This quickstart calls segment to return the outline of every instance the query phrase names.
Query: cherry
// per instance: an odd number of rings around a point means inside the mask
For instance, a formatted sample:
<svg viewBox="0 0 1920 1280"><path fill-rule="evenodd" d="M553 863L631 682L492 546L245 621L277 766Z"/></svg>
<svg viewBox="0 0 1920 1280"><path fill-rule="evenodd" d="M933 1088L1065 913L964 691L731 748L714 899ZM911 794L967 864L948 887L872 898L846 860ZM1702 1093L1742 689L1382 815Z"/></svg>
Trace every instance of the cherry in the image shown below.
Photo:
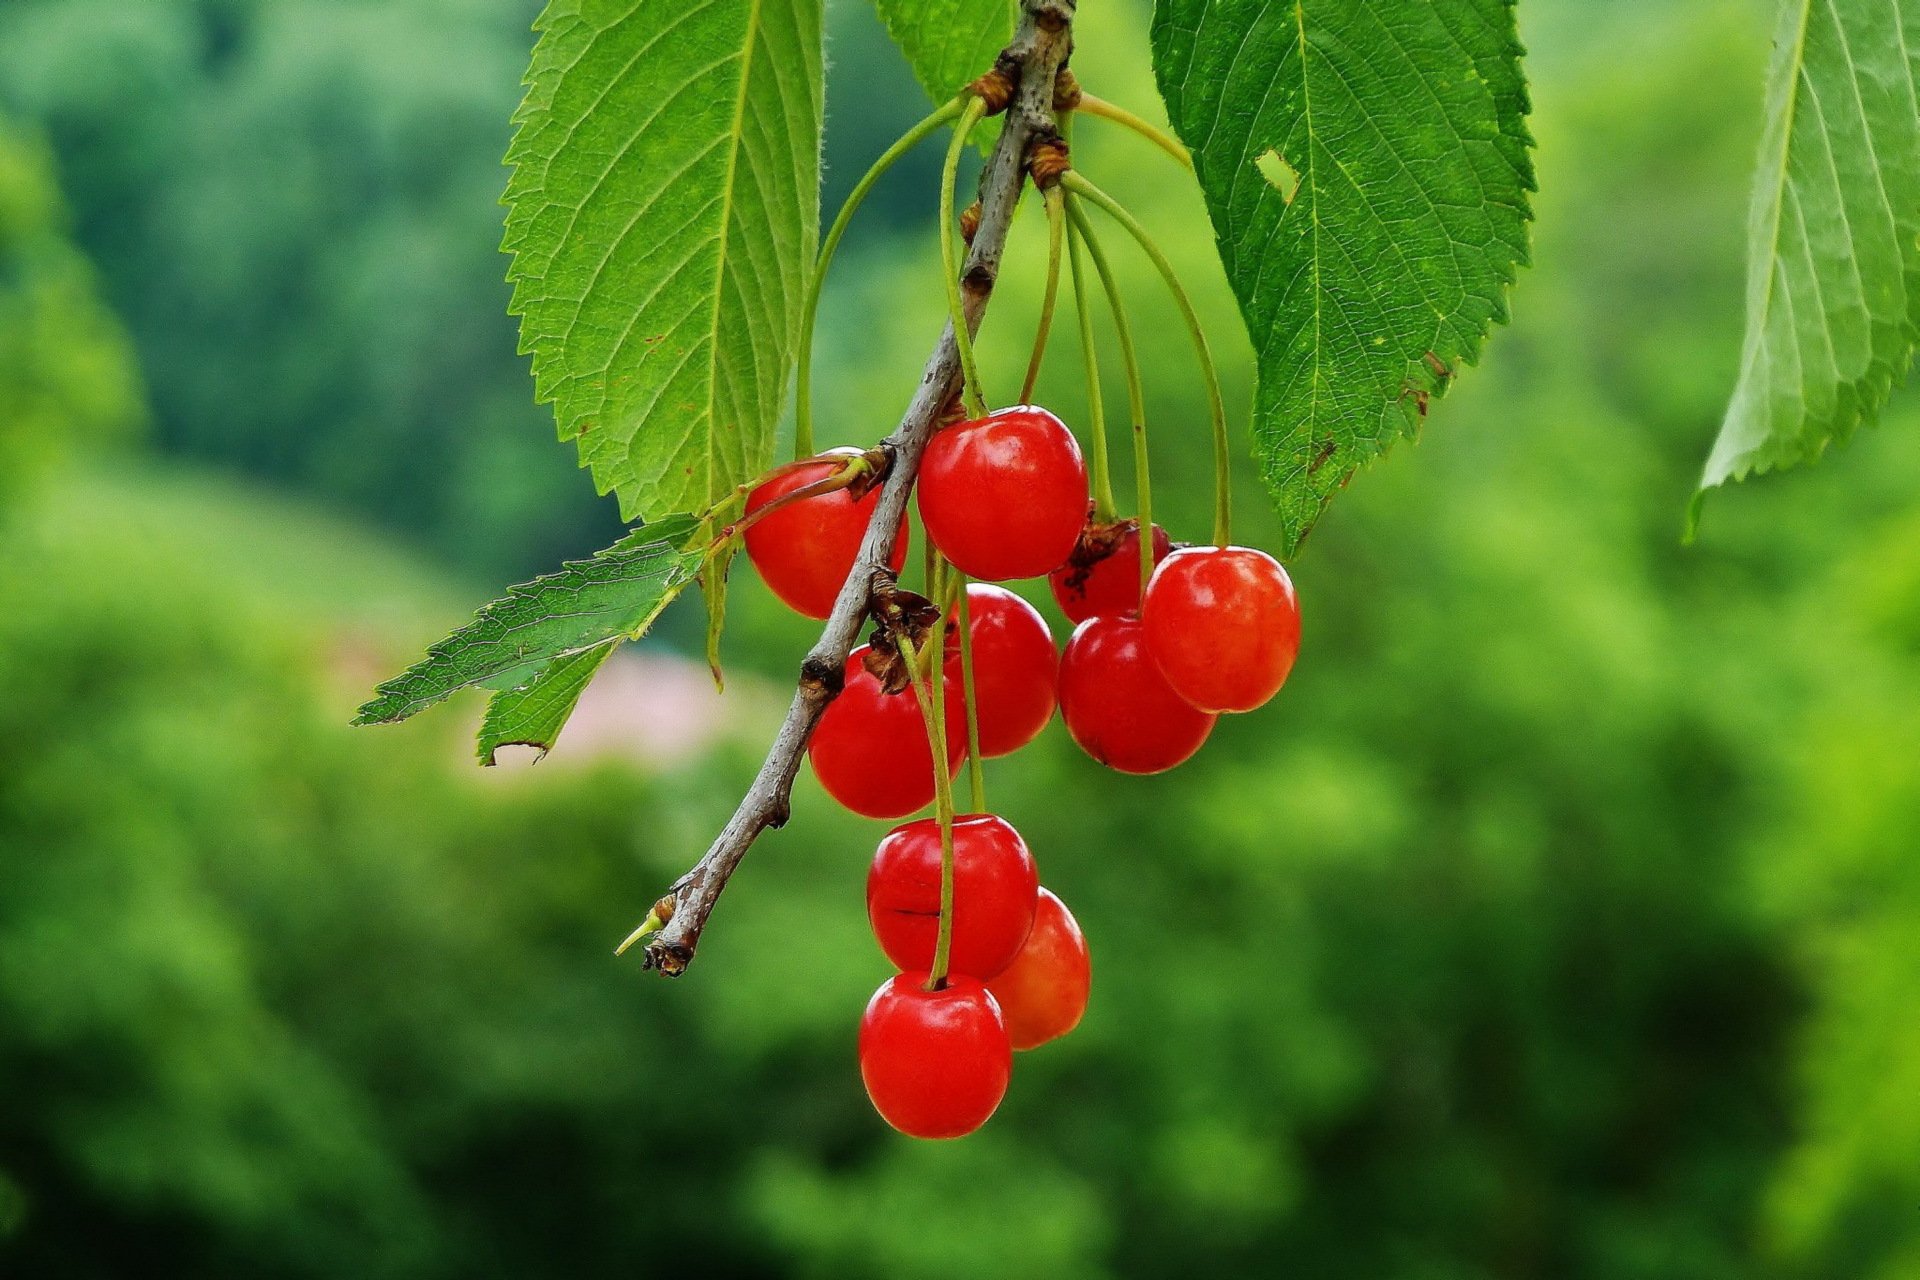
<svg viewBox="0 0 1920 1280"><path fill-rule="evenodd" d="M949 961L950 970L985 982L1004 970L1020 950L1034 924L1038 889L1037 869L1024 841L1012 825L994 815L965 815L954 821L954 912ZM941 848L939 826L935 819L923 819L894 828L878 845L867 879L867 907L875 935L888 958L901 970L931 968L939 923Z"/></svg>
<svg viewBox="0 0 1920 1280"><path fill-rule="evenodd" d="M1124 773L1149 774L1167 770L1191 757L1205 741L1217 717L1197 709L1177 695L1147 653L1143 625L1135 619L1106 616L1081 623L1065 647L1060 667L1060 703L1064 720L1073 739L1096 760Z"/></svg>
<svg viewBox="0 0 1920 1280"><path fill-rule="evenodd" d="M1090 990L1090 959L1085 937L1070 911L1050 890L1040 888L1034 924L1023 947L1010 965L989 983L989 989L1001 1007L1013 1049L1025 1051L1064 1035L1078 1026L1088 1002Z"/></svg>
<svg viewBox="0 0 1920 1280"><path fill-rule="evenodd" d="M928 535L952 563L969 576L994 581L1044 576L1064 562L1075 547L1088 503L1087 471L1079 446L1061 419L1043 409L1020 405L937 431L927 446L920 469L917 504Z"/></svg>
<svg viewBox="0 0 1920 1280"><path fill-rule="evenodd" d="M966 587L975 684L974 694L981 756L990 758L1009 754L1033 740L1051 719L1056 705L1058 658L1049 629L1037 609L1016 594L992 584L976 583ZM963 674L957 625L947 631L947 683L962 687Z"/></svg>
<svg viewBox="0 0 1920 1280"><path fill-rule="evenodd" d="M1069 560L1049 575L1049 584L1056 602L1069 620L1078 623L1095 616L1137 614L1140 598L1140 551L1137 519L1116 524L1087 526ZM1168 556L1171 546L1164 527L1153 525L1154 557L1156 564Z"/></svg>
<svg viewBox="0 0 1920 1280"><path fill-rule="evenodd" d="M1294 588L1284 568L1269 554L1246 547L1193 547L1175 552L1158 567L1149 585L1143 612L1148 650L1170 686L1188 703L1209 712L1245 712L1264 704L1281 688L1293 665L1300 643L1300 614Z"/></svg>
<svg viewBox="0 0 1920 1280"><path fill-rule="evenodd" d="M927 992L925 971L894 975L874 993L861 1019L858 1045L863 1082L877 1111L892 1127L909 1136L927 1139L957 1138L977 1130L992 1114L1005 1094L1011 1071L1011 1047L1001 1010L983 985L970 978L951 975L941 989Z"/></svg>
<svg viewBox="0 0 1920 1280"><path fill-rule="evenodd" d="M747 554L764 581L778 598L805 617L827 619L840 589L852 569L881 492L877 486L858 499L843 489L795 501L759 519L744 531ZM751 491L744 511L750 516L783 496L833 475L845 459L860 456L860 449L837 448L799 465L781 471ZM904 566L910 537L903 517L889 564L896 573Z"/></svg>
<svg viewBox="0 0 1920 1280"><path fill-rule="evenodd" d="M930 804L935 794L932 754L917 697L910 689L889 696L863 662L871 646L862 646L851 653L844 668L844 690L825 708L807 750L815 775L828 793L852 812L883 820L903 817ZM954 733L951 727L963 724L964 706L956 688L949 683L945 691L949 776L956 772L965 751L965 732Z"/></svg>

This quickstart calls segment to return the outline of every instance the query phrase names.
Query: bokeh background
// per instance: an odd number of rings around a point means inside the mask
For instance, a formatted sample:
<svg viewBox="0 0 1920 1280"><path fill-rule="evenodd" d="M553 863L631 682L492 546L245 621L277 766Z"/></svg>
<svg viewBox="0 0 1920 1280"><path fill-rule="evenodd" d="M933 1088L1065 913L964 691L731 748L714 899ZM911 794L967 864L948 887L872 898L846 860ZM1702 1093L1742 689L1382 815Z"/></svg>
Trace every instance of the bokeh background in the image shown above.
<svg viewBox="0 0 1920 1280"><path fill-rule="evenodd" d="M705 680L695 600L605 672L553 755L484 772L471 763L472 699L393 729L346 727L366 691L502 586L611 541L618 523L535 404L504 305L499 163L530 42L531 0L6 0L0 7L0 1274L29 1277L208 1276L1301 1277L1323 1280L1920 1276L1920 409L1912 396L1816 469L1713 496L1698 545L1680 545L1682 511L1737 368L1744 216L1772 7L1763 0L1524 0L1541 187L1534 259L1485 358L1392 458L1360 475L1295 564L1306 613L1305 655L1284 695L1165 778L1120 779L1080 756L1058 725L988 783L1092 938L1095 1002L1073 1037L1023 1058L1002 1113L971 1140L924 1146L893 1136L867 1108L853 1059L857 1013L886 970L863 919L863 870L880 827L844 816L804 777L793 823L754 852L677 986L608 950L717 829L755 767L810 631L736 569L723 701ZM819 351L824 443L872 441L895 422L940 317L932 147L895 172L859 221L830 286ZM1196 197L1156 152L1089 121L1076 158L1154 226L1205 301L1237 406L1247 402L1249 364ZM864 3L832 3L828 205L925 104ZM1171 336L1145 344L1158 500L1177 537L1204 536L1208 472L1203 403L1189 351ZM1155 114L1141 3L1085 4L1076 67L1090 87ZM1042 220L1026 216L984 339L990 388L1011 393L1037 306ZM1139 324L1178 334L1155 276L1114 237ZM1042 382L1047 402L1086 422L1069 326ZM1239 495L1243 539L1273 542L1250 464Z"/></svg>

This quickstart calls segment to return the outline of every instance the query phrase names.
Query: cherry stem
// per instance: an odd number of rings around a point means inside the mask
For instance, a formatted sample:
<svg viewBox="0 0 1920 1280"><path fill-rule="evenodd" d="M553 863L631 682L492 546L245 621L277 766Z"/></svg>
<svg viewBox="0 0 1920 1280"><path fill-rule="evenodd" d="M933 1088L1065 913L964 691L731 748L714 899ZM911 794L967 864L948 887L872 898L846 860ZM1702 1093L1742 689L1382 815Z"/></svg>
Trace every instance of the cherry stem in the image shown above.
<svg viewBox="0 0 1920 1280"><path fill-rule="evenodd" d="M848 488L859 478L872 470L872 464L866 454L849 457L834 473L782 495L724 528L716 540L716 544L740 535L767 516L794 503Z"/></svg>
<svg viewBox="0 0 1920 1280"><path fill-rule="evenodd" d="M1096 522L1110 522L1118 510L1112 487L1102 392L1090 299L1084 277L1081 240L1077 226L1069 226L1069 258L1083 359L1087 380L1087 399L1090 439L1093 515Z"/></svg>
<svg viewBox="0 0 1920 1280"><path fill-rule="evenodd" d="M1123 107L1083 91L1075 108L1076 113L1082 112L1119 124L1153 143L1191 172L1194 167L1192 156L1185 146L1170 134Z"/></svg>
<svg viewBox="0 0 1920 1280"><path fill-rule="evenodd" d="M1144 603L1146 585L1154 569L1152 529L1153 525L1145 404L1137 356L1119 288L1108 260L1078 199L1067 201L1067 212L1088 252L1107 297L1120 349L1127 388L1132 429L1141 558L1141 598Z"/></svg>
<svg viewBox="0 0 1920 1280"><path fill-rule="evenodd" d="M976 813L986 813L986 805L983 763L981 759L978 710L975 694L975 670L971 634L970 605L966 574L955 572L954 593L957 597L957 615L960 628L960 651L963 694L966 716L968 763L972 810Z"/></svg>
<svg viewBox="0 0 1920 1280"><path fill-rule="evenodd" d="M819 305L827 272L841 239L854 214L879 179L908 151L961 113L966 99L959 95L914 125L878 158L847 196L826 236L808 286L799 340L795 417L795 458L810 458L814 452L811 395L811 353Z"/></svg>
<svg viewBox="0 0 1920 1280"><path fill-rule="evenodd" d="M1170 263L1143 226L1123 206L1078 173L1070 171L1063 175L1062 182L1078 196L1083 196L1100 207L1124 227L1152 261L1171 292L1192 339L1203 374L1212 425L1215 477L1214 544L1223 547L1231 545L1231 450L1225 407L1217 370L1196 308ZM1143 523L1143 536L1151 531Z"/></svg>
<svg viewBox="0 0 1920 1280"><path fill-rule="evenodd" d="M940 243L949 315L961 369L961 398L970 417L984 417L985 409L971 332L967 323L961 292L955 237L956 223L954 204L958 164L973 128L985 112L985 103L976 96L966 103L955 128L943 169L940 188Z"/></svg>
<svg viewBox="0 0 1920 1280"><path fill-rule="evenodd" d="M940 910L935 950L924 990L935 991L943 989L948 974L952 928L954 865L953 823L955 814L947 762L943 669L947 612L942 610L923 653L916 653L909 637L896 631L896 644L909 664L910 680L927 732L935 784L935 811L940 833L941 853ZM935 554L927 557L929 593L935 593L941 564Z"/></svg>
<svg viewBox="0 0 1920 1280"><path fill-rule="evenodd" d="M1043 196L1048 224L1048 259L1043 300L1037 324L1032 352L1020 393L1019 404L1030 404L1047 345L1056 306L1065 231L1064 194L1057 183L1048 188Z"/></svg>

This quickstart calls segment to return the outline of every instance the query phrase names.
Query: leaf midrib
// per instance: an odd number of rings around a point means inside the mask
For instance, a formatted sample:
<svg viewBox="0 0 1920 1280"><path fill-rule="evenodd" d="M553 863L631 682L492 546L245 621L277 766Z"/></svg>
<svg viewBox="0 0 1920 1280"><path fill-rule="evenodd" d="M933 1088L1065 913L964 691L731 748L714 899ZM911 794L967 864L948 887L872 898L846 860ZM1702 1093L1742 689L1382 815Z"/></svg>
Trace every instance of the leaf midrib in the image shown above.
<svg viewBox="0 0 1920 1280"><path fill-rule="evenodd" d="M758 39L763 0L750 0L750 5L732 121L729 132L730 147L722 190L711 319L708 332L709 356L707 380L707 404L708 428L705 455L707 460L708 503L717 502L716 483L719 469L716 462L718 381L718 367L721 342L719 336L725 284L725 274L730 248L732 208L744 135L744 120L754 59L754 49Z"/></svg>
<svg viewBox="0 0 1920 1280"><path fill-rule="evenodd" d="M1800 92L1804 74L1806 40L1813 0L1803 0L1791 58L1792 72L1783 118L1782 137L1776 168L1777 178L1770 203L1770 221L1768 267L1762 302L1762 315L1772 315L1776 280L1780 274L1780 247L1784 208L1788 187L1788 164L1794 128L1800 105ZM1765 345L1765 325L1759 331L1761 345Z"/></svg>

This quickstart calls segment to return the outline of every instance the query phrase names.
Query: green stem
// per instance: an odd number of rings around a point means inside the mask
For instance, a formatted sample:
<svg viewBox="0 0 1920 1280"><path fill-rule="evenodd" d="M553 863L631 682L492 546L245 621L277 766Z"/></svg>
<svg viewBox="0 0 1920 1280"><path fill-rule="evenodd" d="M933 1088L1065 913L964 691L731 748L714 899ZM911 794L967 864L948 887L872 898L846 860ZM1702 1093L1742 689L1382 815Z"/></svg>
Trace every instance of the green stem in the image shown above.
<svg viewBox="0 0 1920 1280"><path fill-rule="evenodd" d="M940 190L940 241L949 313L962 373L962 401L971 417L978 418L985 414L971 332L967 323L961 294L958 257L955 245L956 222L954 208L954 196L959 160L974 126L985 112L985 104L976 96L968 101L955 128L943 169Z"/></svg>
<svg viewBox="0 0 1920 1280"><path fill-rule="evenodd" d="M1118 509L1111 483L1103 400L1090 299L1084 277L1081 237L1077 226L1069 225L1069 264L1073 284L1079 333L1086 376L1091 459L1090 468L1095 521L1104 523L1114 519Z"/></svg>
<svg viewBox="0 0 1920 1280"><path fill-rule="evenodd" d="M873 469L865 454L848 458L843 465L825 477L784 494L766 505L727 525L722 532L722 540L743 534L756 523L781 509L799 502L849 488L861 476Z"/></svg>
<svg viewBox="0 0 1920 1280"><path fill-rule="evenodd" d="M1048 221L1048 259L1042 306L1038 320L1032 352L1018 402L1023 405L1032 403L1033 392L1045 353L1056 305L1065 228L1064 193L1057 184L1048 188L1044 196L1046 214Z"/></svg>
<svg viewBox="0 0 1920 1280"><path fill-rule="evenodd" d="M930 538L922 537L922 566L923 594L931 601L938 603L941 599L941 561L938 550Z"/></svg>
<svg viewBox="0 0 1920 1280"><path fill-rule="evenodd" d="M1107 296L1121 352L1129 402L1136 476L1136 489L1140 535L1142 600L1154 567L1152 530L1153 526L1145 406L1138 362L1120 291L1110 265L1086 215L1075 198L1067 201L1066 210L1088 252Z"/></svg>
<svg viewBox="0 0 1920 1280"><path fill-rule="evenodd" d="M1153 143L1190 171L1194 168L1191 154L1176 138L1123 107L1083 91L1075 110L1120 124Z"/></svg>
<svg viewBox="0 0 1920 1280"><path fill-rule="evenodd" d="M966 715L969 778L973 813L986 813L985 785L980 746L978 710L975 694L975 670L971 634L970 607L966 574L956 572L955 581L958 619L960 627L960 651L963 693Z"/></svg>
<svg viewBox="0 0 1920 1280"><path fill-rule="evenodd" d="M796 397L795 458L808 458L814 454L811 396L811 353L818 309L826 275L839 243L854 214L879 179L909 150L961 113L966 99L957 96L912 127L879 157L847 196L826 236L808 286L799 343Z"/></svg>
<svg viewBox="0 0 1920 1280"><path fill-rule="evenodd" d="M940 913L935 950L924 990L937 991L945 985L950 960L953 907L954 854L953 833L954 812L951 781L946 765L943 662L947 614L943 611L923 653L916 654L907 636L896 633L896 641L910 665L911 685L926 727L935 783L935 811L940 833L941 851Z"/></svg>
<svg viewBox="0 0 1920 1280"><path fill-rule="evenodd" d="M1124 227L1152 260L1172 294L1190 334L1203 373L1212 424L1215 477L1214 542L1218 547L1231 545L1231 450L1224 402L1217 370L1198 313L1169 261L1145 229L1123 206L1075 171L1063 175L1063 186L1095 203ZM1148 529L1143 516L1143 531Z"/></svg>

